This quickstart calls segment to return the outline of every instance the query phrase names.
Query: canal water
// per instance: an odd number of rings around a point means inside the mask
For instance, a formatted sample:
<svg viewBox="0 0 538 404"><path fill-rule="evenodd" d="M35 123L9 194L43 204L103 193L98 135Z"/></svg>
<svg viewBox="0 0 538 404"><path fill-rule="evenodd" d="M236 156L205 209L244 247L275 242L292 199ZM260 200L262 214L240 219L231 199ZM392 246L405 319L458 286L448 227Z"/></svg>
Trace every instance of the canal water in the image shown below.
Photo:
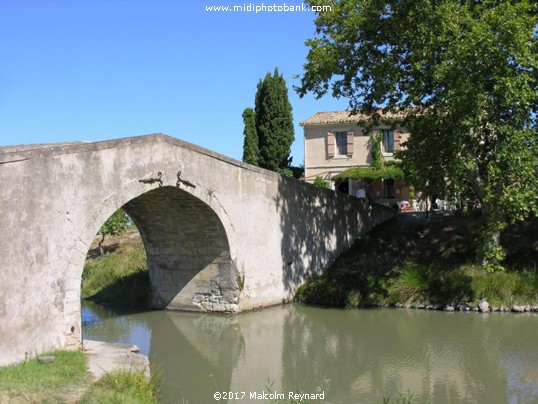
<svg viewBox="0 0 538 404"><path fill-rule="evenodd" d="M88 302L83 302L83 338L114 342L132 343L141 347L141 353L149 356L152 368L162 379L162 398L164 403L206 404L219 402L242 403L266 403L269 396L288 399L290 392L300 394L316 394L324 400L310 400L309 403L382 403L384 398L412 392L414 403L533 403L538 403L538 315L501 313L486 314L437 312L399 309L345 310L308 307L290 304L234 315L221 315L168 311L134 312L115 310ZM215 393L221 393L221 400L215 401Z"/></svg>

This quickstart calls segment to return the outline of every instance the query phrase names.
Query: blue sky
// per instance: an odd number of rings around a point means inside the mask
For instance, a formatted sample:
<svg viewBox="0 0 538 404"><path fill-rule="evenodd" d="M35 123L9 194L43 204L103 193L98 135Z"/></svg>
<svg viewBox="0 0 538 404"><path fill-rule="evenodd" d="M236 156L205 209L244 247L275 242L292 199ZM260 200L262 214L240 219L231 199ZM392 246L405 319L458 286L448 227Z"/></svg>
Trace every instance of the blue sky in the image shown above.
<svg viewBox="0 0 538 404"><path fill-rule="evenodd" d="M287 82L294 116L296 140L292 147L293 165L303 162L303 132L298 123L319 111L346 109L347 99L336 100L329 96L316 101L312 95L300 99L291 87L299 81L292 76L301 73L307 52L305 40L315 35L314 12L207 12L206 5L261 5L263 1L205 0L0 0L0 145L5 145L83 140L95 141L160 132L203 146L236 159L242 158L243 131L242 110L253 105L257 82L277 66ZM300 5L299 0L271 1L263 4Z"/></svg>

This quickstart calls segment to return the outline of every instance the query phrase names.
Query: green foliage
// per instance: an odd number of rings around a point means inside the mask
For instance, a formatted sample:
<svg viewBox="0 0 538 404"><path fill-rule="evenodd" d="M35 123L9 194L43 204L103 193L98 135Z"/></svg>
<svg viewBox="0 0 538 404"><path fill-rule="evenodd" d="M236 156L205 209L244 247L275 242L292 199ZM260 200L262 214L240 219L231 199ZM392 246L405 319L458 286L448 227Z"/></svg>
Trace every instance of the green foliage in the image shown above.
<svg viewBox="0 0 538 404"><path fill-rule="evenodd" d="M296 166L290 166L291 169L293 174L293 177L297 179L300 179L304 177L304 165L300 164L302 165Z"/></svg>
<svg viewBox="0 0 538 404"><path fill-rule="evenodd" d="M316 276L309 279L297 289L295 296L295 301L308 304L316 305L339 306L345 306L346 304L348 291L345 289L345 285L340 283L334 279L330 279L326 276Z"/></svg>
<svg viewBox="0 0 538 404"><path fill-rule="evenodd" d="M301 97L311 91L319 98L330 90L335 97L349 97L351 109L372 112L372 122L380 120L377 108L400 113L411 134L405 149L399 153L407 180L425 195L474 194L482 203L484 224L481 231L482 263L499 268L501 258L495 229L538 213L538 141L536 136L538 104L536 93L538 86L538 16L536 3L528 0L513 2L490 0L481 1L423 0L411 2L363 0L331 0L312 2L331 6L332 11L319 13L316 19L317 37L308 41L309 52L298 92Z"/></svg>
<svg viewBox="0 0 538 404"><path fill-rule="evenodd" d="M298 289L295 296L296 301L308 304L345 307L354 308L378 304L386 299L387 294L386 281L377 271L360 270L352 266L350 267L342 267L323 275L310 278L302 285Z"/></svg>
<svg viewBox="0 0 538 404"><path fill-rule="evenodd" d="M511 271L492 273L486 273L469 266L466 271L472 278L472 288L477 299L485 299L492 305L498 305L526 304L538 301L538 275L535 270L531 271Z"/></svg>
<svg viewBox="0 0 538 404"><path fill-rule="evenodd" d="M407 263L388 286L388 292L390 300L396 302L403 302L414 301L427 302L433 304L444 305L457 302L462 300L467 301L473 301L474 297L473 291L471 287L471 278L462 270L440 265L422 266L410 263Z"/></svg>
<svg viewBox="0 0 538 404"><path fill-rule="evenodd" d="M243 162L254 165L258 165L259 158L258 139L256 128L255 114L253 108L246 108L242 114L244 125L244 131L243 158Z"/></svg>
<svg viewBox="0 0 538 404"><path fill-rule="evenodd" d="M413 401L414 393L410 392L408 392L404 394L400 393L396 397L392 398L390 396L388 397L384 397L383 400L383 404L392 404L390 403L399 404L409 404L413 403Z"/></svg>
<svg viewBox="0 0 538 404"><path fill-rule="evenodd" d="M295 139L292 112L292 108L288 98L288 92L285 80L276 67L273 76L268 72L264 79L258 83L255 99L256 133L257 132L259 144L259 166L274 171L285 168L289 168L291 161L290 155L291 145Z"/></svg>
<svg viewBox="0 0 538 404"><path fill-rule="evenodd" d="M381 151L381 146L383 139L383 134L381 131L377 136L371 135L370 138L372 145L371 154L372 160L371 165L374 169L378 170L382 168L383 163Z"/></svg>
<svg viewBox="0 0 538 404"><path fill-rule="evenodd" d="M276 171L279 174L286 177L293 178L293 172L291 168L287 167L282 167L284 168L277 168Z"/></svg>
<svg viewBox="0 0 538 404"><path fill-rule="evenodd" d="M316 177L313 183L313 185L323 188L330 188L330 184L329 182L324 180L320 177Z"/></svg>
<svg viewBox="0 0 538 404"><path fill-rule="evenodd" d="M126 231L129 222L129 218L125 212L121 209L119 209L113 213L101 227L98 232L102 237L99 243L99 251L102 256L104 252L102 245L105 239L106 234L107 235L111 236L120 234Z"/></svg>
<svg viewBox="0 0 538 404"><path fill-rule="evenodd" d="M143 372L135 371L127 371L121 370L107 373L95 383L91 387L84 395L80 402L83 404L117 403L150 404L158 403L158 385L154 377L148 380L145 376Z"/></svg>
<svg viewBox="0 0 538 404"><path fill-rule="evenodd" d="M538 220L523 227L515 226L503 233L508 253L507 262L513 264L503 272L490 273L483 271L482 266L471 264L476 252L472 246L470 233L473 227L479 225L475 217L454 217L428 222L423 225L396 220L378 226L364 238L358 240L352 248L340 256L325 274L308 279L298 290L295 297L297 301L309 304L349 307L357 307L373 305L389 305L399 303L412 305L431 304L442 306L463 301L474 304L485 298L491 305L538 304L538 278L536 270L538 255L532 246L536 243L527 236L535 234Z"/></svg>
<svg viewBox="0 0 538 404"><path fill-rule="evenodd" d="M7 402L46 402L51 403L66 402L71 394L82 385L90 384L91 376L87 369L87 363L84 353L80 351L54 351L39 356L52 356L56 359L51 363L40 363L35 359L27 360L21 363L0 368L0 397Z"/></svg>
<svg viewBox="0 0 538 404"><path fill-rule="evenodd" d="M101 227L98 233L102 235L117 235L122 233L126 231L129 220L128 216L122 209L118 209L115 213L113 213Z"/></svg>
<svg viewBox="0 0 538 404"><path fill-rule="evenodd" d="M126 306L136 306L145 307L149 304L150 285L145 252L143 245L139 245L134 248L121 247L110 253L93 259L88 259L85 264L82 277L81 297Z"/></svg>
<svg viewBox="0 0 538 404"><path fill-rule="evenodd" d="M87 359L83 351L53 351L39 356L52 356L56 359L51 363L38 363L37 358L27 360L18 364L0 367L0 396L3 402L59 403L64 402L100 403L158 403L158 385L156 377L147 380L142 372L118 371L108 373L92 385L92 377L88 370ZM84 389L87 389L81 400L80 397Z"/></svg>
<svg viewBox="0 0 538 404"><path fill-rule="evenodd" d="M402 169L397 166L386 166L386 167L378 169L374 167L355 167L347 169L335 176L334 178L340 180L350 179L361 180L391 179L403 179L404 175Z"/></svg>

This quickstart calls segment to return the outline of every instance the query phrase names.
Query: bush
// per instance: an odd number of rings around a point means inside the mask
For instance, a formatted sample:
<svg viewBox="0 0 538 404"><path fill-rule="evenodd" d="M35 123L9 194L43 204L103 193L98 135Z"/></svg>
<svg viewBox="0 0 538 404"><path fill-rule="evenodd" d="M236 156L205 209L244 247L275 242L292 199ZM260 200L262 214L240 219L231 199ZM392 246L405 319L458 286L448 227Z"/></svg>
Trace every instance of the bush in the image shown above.
<svg viewBox="0 0 538 404"><path fill-rule="evenodd" d="M323 188L330 188L330 184L329 182L324 180L320 177L316 177L313 183L313 185Z"/></svg>

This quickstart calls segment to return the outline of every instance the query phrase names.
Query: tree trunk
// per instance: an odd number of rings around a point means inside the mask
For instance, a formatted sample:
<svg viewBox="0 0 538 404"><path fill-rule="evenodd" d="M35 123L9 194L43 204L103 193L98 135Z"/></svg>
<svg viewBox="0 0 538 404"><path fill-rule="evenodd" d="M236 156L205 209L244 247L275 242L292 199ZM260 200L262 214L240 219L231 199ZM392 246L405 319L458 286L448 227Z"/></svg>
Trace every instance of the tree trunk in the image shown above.
<svg viewBox="0 0 538 404"><path fill-rule="evenodd" d="M502 212L499 212L494 201L481 201L482 209L482 225L480 230L478 254L478 260L487 271L503 270L501 263L504 259L505 255L500 242L501 231L504 227L505 223L503 217Z"/></svg>
<svg viewBox="0 0 538 404"><path fill-rule="evenodd" d="M105 234L102 234L102 237L98 245L99 251L101 256L105 255L104 254L104 250L102 246L103 241L104 243L105 238Z"/></svg>
<svg viewBox="0 0 538 404"><path fill-rule="evenodd" d="M485 183L478 167L468 170L468 178L476 197L480 202L482 214L482 222L478 241L477 256L477 260L486 270L493 270L502 268L500 263L504 257L500 242L500 232L504 223L502 219L503 215L498 210L496 202L485 198Z"/></svg>

